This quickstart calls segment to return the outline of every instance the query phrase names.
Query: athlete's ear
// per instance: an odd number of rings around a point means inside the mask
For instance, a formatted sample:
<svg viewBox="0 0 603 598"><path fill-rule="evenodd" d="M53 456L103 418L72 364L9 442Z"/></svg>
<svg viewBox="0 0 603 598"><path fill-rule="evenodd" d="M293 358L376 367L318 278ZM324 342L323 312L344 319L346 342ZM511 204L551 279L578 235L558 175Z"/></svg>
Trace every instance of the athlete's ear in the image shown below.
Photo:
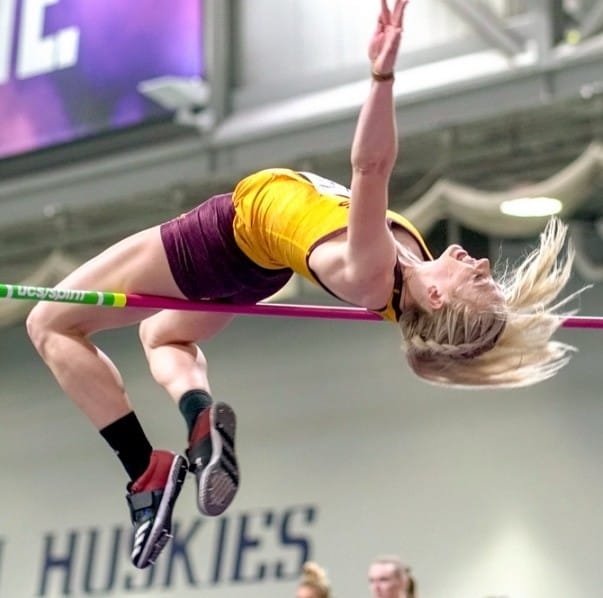
<svg viewBox="0 0 603 598"><path fill-rule="evenodd" d="M427 296L430 308L435 311L441 309L444 304L445 300L444 296L436 285L430 285L427 290Z"/></svg>

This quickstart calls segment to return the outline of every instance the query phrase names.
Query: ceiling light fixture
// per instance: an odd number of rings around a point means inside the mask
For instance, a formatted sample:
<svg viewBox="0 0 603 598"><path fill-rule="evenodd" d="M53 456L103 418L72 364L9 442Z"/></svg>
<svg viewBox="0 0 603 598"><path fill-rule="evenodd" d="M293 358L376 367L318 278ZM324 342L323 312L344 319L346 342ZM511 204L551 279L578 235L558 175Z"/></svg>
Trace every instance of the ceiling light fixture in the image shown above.
<svg viewBox="0 0 603 598"><path fill-rule="evenodd" d="M563 206L562 202L557 199L546 197L524 197L502 201L499 207L502 214L518 217L536 217L551 216L557 214L562 210Z"/></svg>

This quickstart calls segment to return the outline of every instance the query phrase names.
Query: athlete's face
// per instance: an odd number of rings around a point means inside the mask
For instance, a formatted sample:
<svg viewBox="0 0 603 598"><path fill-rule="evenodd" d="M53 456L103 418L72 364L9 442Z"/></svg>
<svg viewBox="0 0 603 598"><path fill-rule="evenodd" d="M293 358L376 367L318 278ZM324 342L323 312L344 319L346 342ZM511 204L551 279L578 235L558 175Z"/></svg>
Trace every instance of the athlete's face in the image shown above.
<svg viewBox="0 0 603 598"><path fill-rule="evenodd" d="M479 259L473 258L461 245L451 245L434 261L424 263L426 268L433 283L438 285L439 291L446 298L456 298L470 303L479 308L501 302L503 298L502 292L498 284L493 279L490 267L490 263L487 258Z"/></svg>
<svg viewBox="0 0 603 598"><path fill-rule="evenodd" d="M405 596L404 587L404 579L397 573L394 563L375 563L370 566L369 573L369 584L371 592L373 598L402 598Z"/></svg>

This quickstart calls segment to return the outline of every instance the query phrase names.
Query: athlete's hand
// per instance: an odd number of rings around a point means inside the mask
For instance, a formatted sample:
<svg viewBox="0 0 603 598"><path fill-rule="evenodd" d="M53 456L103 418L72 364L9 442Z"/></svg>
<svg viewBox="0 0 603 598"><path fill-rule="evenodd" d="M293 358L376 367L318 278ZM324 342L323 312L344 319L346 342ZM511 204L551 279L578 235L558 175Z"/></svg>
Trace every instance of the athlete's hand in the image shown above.
<svg viewBox="0 0 603 598"><path fill-rule="evenodd" d="M391 12L388 6L388 0L381 0L381 11L378 18L377 26L369 45L368 55L371 61L373 71L382 74L391 73L394 69L403 26L403 21L404 13L408 0L394 0L394 6Z"/></svg>

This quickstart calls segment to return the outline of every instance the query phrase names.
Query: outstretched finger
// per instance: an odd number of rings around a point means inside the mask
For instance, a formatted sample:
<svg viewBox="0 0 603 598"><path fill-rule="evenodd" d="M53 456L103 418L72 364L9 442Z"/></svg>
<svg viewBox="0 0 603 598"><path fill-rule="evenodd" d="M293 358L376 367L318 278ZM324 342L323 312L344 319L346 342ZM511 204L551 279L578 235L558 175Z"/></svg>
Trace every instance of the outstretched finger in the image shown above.
<svg viewBox="0 0 603 598"><path fill-rule="evenodd" d="M403 17L405 9L408 3L408 0L396 0L392 16L392 23L394 26L401 27L402 25Z"/></svg>
<svg viewBox="0 0 603 598"><path fill-rule="evenodd" d="M390 11L389 9L387 0L381 0L381 9L380 20L385 24L390 22Z"/></svg>

